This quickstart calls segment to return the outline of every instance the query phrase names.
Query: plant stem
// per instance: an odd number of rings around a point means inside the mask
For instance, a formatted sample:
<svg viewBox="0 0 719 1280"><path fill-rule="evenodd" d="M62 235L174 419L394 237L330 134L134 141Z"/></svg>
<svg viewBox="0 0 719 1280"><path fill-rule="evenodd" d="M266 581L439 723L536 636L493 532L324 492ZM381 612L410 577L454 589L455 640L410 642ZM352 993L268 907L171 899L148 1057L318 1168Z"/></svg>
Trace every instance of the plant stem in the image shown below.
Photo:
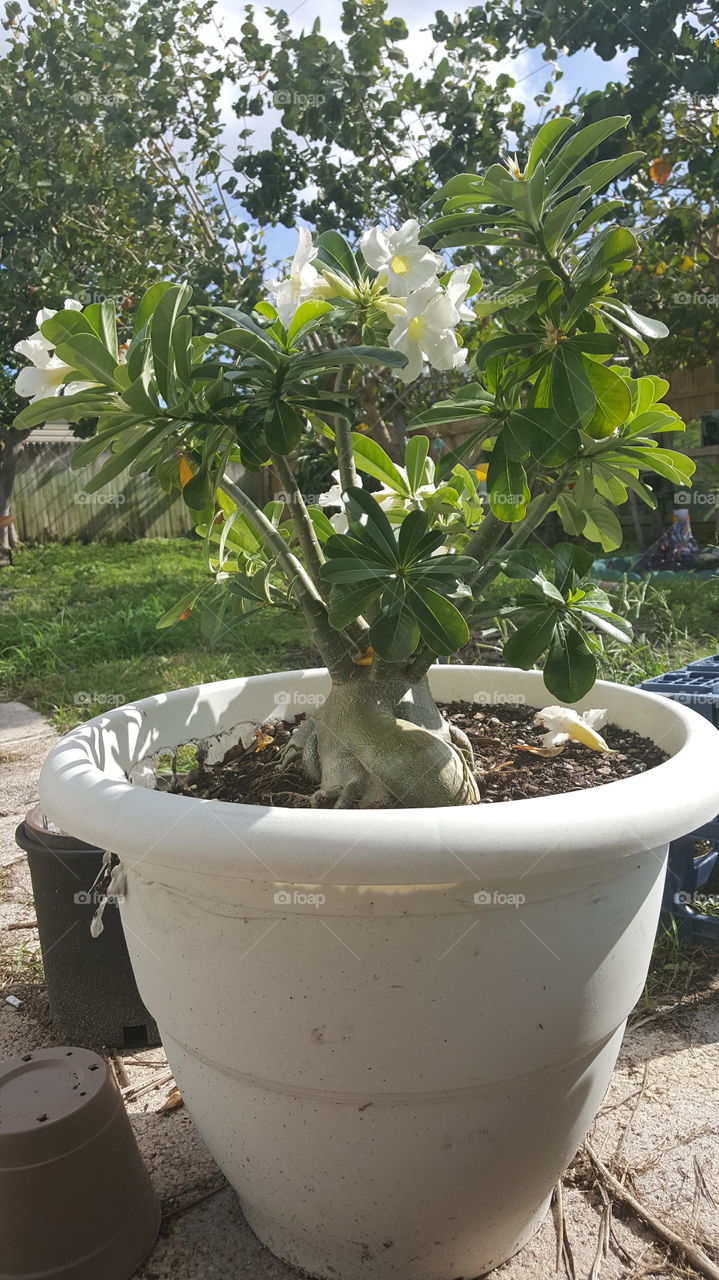
<svg viewBox="0 0 719 1280"><path fill-rule="evenodd" d="M358 485L358 478L353 455L350 423L344 418L335 414L335 446L337 454L341 488L343 492ZM334 388L336 392L342 389L345 370L341 368L337 374Z"/></svg>
<svg viewBox="0 0 719 1280"><path fill-rule="evenodd" d="M286 504L289 508L292 521L305 561L306 566L319 594L324 598L320 576L320 567L325 560L310 516L295 476L285 456L273 453L272 462L283 488Z"/></svg>
<svg viewBox="0 0 719 1280"><path fill-rule="evenodd" d="M274 555L285 576L293 585L299 602L318 648L332 676L338 680L349 679L354 669L352 655L355 648L345 635L330 626L326 606L306 569L291 551L284 539L272 523L246 493L227 476L223 476L220 482L221 487L261 536L263 543Z"/></svg>

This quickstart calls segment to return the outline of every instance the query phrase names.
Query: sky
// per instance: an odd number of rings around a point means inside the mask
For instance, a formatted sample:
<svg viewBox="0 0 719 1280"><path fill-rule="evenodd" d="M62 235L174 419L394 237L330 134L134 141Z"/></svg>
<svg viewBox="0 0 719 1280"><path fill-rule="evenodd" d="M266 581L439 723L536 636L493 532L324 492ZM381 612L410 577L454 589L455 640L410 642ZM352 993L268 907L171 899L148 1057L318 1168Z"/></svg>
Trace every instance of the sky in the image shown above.
<svg viewBox="0 0 719 1280"><path fill-rule="evenodd" d="M610 61L604 62L592 52L583 52L569 56L560 57L557 63L564 74L556 86L553 102L564 103L570 100L578 90L602 89L610 81L623 79L631 52L620 54ZM388 16L403 18L410 36L403 46L412 60L412 69L416 71L429 59L434 41L428 29L436 10L442 8L451 13L464 10L469 2L442 4L442 0L389 0ZM539 49L523 51L517 58L493 64L493 74L508 73L516 80L512 94L524 102L528 122L538 121L547 108L540 109L534 101L534 95L540 92L548 78L548 66ZM329 38L341 38L342 0L300 0L298 4L285 6L294 33L309 29L316 18L320 17L323 34ZM224 0L216 8L218 25L226 36L239 36L242 23L246 20L244 0ZM293 254L297 239L296 229L279 226L267 230L266 239L269 262ZM224 151L231 156L235 154L234 137L240 126L232 110L232 100L237 96L232 86L228 86L223 97ZM272 109L248 122L253 127L258 146L266 145L274 128L281 122L281 111ZM258 5L255 18L261 36L268 35L272 29L269 20ZM208 27L206 34L210 41L213 34Z"/></svg>

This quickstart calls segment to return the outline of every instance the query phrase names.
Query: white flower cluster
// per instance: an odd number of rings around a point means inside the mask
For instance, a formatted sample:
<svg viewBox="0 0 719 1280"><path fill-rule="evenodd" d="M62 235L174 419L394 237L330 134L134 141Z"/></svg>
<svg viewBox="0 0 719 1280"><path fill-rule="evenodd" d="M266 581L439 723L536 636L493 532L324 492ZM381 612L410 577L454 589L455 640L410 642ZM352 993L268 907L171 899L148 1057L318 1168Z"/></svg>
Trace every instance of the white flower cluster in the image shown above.
<svg viewBox="0 0 719 1280"><path fill-rule="evenodd" d="M64 380L71 367L54 355L54 345L45 338L40 331L40 325L57 313L54 309L43 308L36 315L37 332L15 344L14 351L26 357L32 363L19 372L14 385L16 393L31 400L60 395L61 393L70 394L83 390L93 384L85 382L72 382L65 384ZM82 311L83 303L68 298L63 305L65 310Z"/></svg>
<svg viewBox="0 0 719 1280"><path fill-rule="evenodd" d="M473 313L464 303L468 293L472 267L467 265L454 271L445 289L436 277L447 269L444 260L419 242L420 228L417 220L408 220L399 229L375 227L361 238L361 248L367 264L378 272L378 279L387 292L376 301L394 323L387 344L407 356L407 364L396 373L401 380L410 382L419 377L426 359L435 369L444 370L460 367L466 360L466 349L459 346L455 330L460 321L473 319ZM336 296L340 279L330 272L320 273L313 264L318 252L307 229L300 228L298 245L287 277L267 283L281 322L288 327L299 304L311 298Z"/></svg>

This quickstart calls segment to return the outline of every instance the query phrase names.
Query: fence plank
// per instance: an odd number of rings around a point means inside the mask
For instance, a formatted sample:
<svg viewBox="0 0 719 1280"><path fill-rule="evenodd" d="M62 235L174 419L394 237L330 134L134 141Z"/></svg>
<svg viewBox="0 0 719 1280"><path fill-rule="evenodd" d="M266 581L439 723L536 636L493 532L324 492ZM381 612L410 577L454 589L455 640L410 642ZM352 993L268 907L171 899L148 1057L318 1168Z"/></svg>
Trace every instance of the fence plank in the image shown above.
<svg viewBox="0 0 719 1280"><path fill-rule="evenodd" d="M69 463L76 441L29 439L20 454L13 496L13 512L19 537L26 542L92 541L97 539L130 540L145 537L175 537L191 532L194 520L177 493L165 496L151 478L143 474L131 479L125 474L118 477L96 494L87 494L84 487L90 476L98 471L105 458L80 471L71 471Z"/></svg>

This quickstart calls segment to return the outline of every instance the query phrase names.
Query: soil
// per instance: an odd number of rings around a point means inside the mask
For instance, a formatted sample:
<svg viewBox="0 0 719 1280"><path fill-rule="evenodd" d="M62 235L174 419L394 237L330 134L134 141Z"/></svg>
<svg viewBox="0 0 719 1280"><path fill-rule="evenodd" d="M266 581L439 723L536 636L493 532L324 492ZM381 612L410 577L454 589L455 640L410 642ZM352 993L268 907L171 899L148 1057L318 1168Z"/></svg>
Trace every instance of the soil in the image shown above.
<svg viewBox="0 0 719 1280"><path fill-rule="evenodd" d="M476 703L454 702L439 705L445 717L465 731L471 742L482 803L495 803L518 799L553 795L597 786L633 776L659 765L669 757L650 740L610 724L600 731L614 754L601 753L571 741L559 754L548 756L534 753L526 748L542 748L543 728L532 723L537 708L524 705L490 705L478 708ZM258 727L256 740L247 747L232 747L220 763L177 776L172 789L194 797L242 803L288 807L309 807L315 785L298 765L280 771L279 757L300 717L292 726L276 721Z"/></svg>

